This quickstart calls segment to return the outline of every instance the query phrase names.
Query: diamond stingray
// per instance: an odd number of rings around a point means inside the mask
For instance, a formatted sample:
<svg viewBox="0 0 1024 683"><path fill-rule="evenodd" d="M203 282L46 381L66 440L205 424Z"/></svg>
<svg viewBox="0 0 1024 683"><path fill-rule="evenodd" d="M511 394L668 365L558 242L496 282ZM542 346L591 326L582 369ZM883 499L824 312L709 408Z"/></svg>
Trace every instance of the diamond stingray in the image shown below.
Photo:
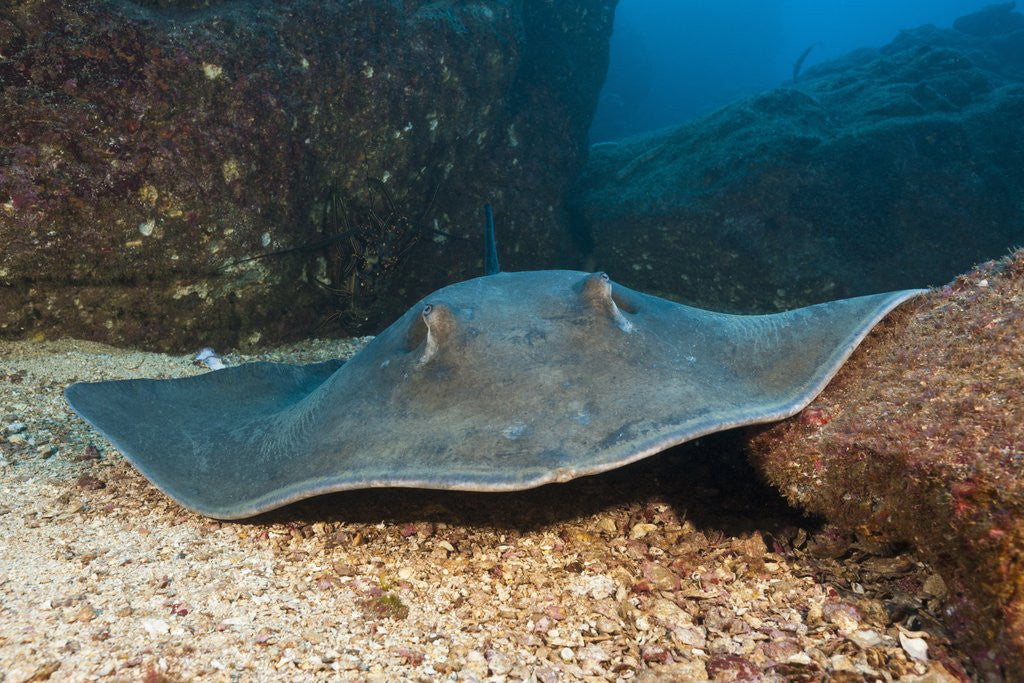
<svg viewBox="0 0 1024 683"><path fill-rule="evenodd" d="M65 396L75 411L111 440L148 479L182 505L211 517L229 519L246 517L308 497L339 490L391 486L482 491L519 490L613 469L713 431L782 419L799 411L822 389L869 330L894 307L922 290L911 290L840 300L772 315L728 315L689 307L612 284L606 275L557 270L492 274L445 287L423 299L347 362L335 361L302 366L256 362L184 379L107 381L69 385Z"/></svg>

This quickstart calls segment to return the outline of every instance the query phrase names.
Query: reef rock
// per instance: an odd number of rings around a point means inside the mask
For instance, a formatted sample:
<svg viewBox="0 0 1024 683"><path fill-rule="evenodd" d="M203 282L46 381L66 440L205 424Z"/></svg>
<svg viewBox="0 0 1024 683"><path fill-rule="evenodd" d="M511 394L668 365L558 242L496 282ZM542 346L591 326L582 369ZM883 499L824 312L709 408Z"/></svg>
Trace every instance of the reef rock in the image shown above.
<svg viewBox="0 0 1024 683"><path fill-rule="evenodd" d="M947 285L901 307L871 334L821 395L797 417L761 430L750 443L755 464L793 503L846 529L870 534L880 540L909 544L940 573L944 587L940 592L945 604L940 615L971 655L980 672L994 680L1018 680L1024 664L1024 494L1024 249L1000 261L987 263Z"/></svg>
<svg viewBox="0 0 1024 683"><path fill-rule="evenodd" d="M974 13L958 18L953 24L954 29L962 33L985 37L997 36L1008 34L1024 29L1024 16L1014 11L1017 2L1009 2L990 5Z"/></svg>
<svg viewBox="0 0 1024 683"><path fill-rule="evenodd" d="M64 335L165 349L304 336L325 320L341 322L341 331L354 332L386 319L423 293L482 271L482 204L496 205L504 262L509 268L554 266L567 233L558 207L585 154L585 138L604 72L615 0L482 2L267 0L12 0L0 8L0 334L5 337Z"/></svg>
<svg viewBox="0 0 1024 683"><path fill-rule="evenodd" d="M687 125L593 147L574 201L576 232L592 263L626 285L709 307L744 312L773 310L880 291L943 283L975 264L1024 242L1024 206L1019 197L1024 178L1024 31L1018 28L1024 17L1006 7L998 11L1004 31L994 34L989 16L965 17L957 24L970 32L927 26L903 33L882 49L865 49L807 70L795 83L741 101Z"/></svg>

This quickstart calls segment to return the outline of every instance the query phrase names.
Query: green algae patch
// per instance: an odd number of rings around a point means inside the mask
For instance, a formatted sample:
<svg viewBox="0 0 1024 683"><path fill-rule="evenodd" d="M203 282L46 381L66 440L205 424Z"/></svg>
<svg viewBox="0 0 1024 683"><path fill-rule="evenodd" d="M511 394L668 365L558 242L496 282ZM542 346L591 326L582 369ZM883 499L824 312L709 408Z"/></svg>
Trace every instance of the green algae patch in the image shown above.
<svg viewBox="0 0 1024 683"><path fill-rule="evenodd" d="M363 601L362 605L365 612L370 616L378 618L386 618L398 620L403 620L407 618L409 614L409 607L403 602L399 596L390 592Z"/></svg>

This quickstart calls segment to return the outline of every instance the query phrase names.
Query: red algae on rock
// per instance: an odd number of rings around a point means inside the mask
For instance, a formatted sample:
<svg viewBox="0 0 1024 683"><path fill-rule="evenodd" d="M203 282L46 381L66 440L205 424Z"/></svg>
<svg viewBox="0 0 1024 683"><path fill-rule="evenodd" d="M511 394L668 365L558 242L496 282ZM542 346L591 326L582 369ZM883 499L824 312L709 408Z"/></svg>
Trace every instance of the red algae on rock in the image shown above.
<svg viewBox="0 0 1024 683"><path fill-rule="evenodd" d="M766 477L794 503L841 526L874 535L882 540L908 543L938 571L949 590L945 619L984 676L1010 679L1024 671L1024 570L1019 562L1024 550L1024 249L998 261L990 261L898 310L875 330L816 401L813 416L804 415L760 430L751 440L752 459ZM819 414L832 417L824 425Z"/></svg>

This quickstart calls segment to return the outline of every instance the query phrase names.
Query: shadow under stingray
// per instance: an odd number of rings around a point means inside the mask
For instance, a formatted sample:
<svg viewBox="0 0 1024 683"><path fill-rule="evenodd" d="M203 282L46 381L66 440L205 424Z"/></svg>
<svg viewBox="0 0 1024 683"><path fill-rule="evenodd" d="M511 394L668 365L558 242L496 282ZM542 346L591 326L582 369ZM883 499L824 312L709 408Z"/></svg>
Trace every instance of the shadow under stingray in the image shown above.
<svg viewBox="0 0 1024 683"><path fill-rule="evenodd" d="M792 508L776 490L764 482L746 458L743 428L709 435L616 470L567 482L516 492L475 493L456 491L392 488L345 491L305 500L237 523L260 524L299 524L327 521L361 524L400 524L425 521L526 532L596 514L611 508L658 502L670 505L679 519L687 519L699 529L734 536L756 532L774 535L800 526L812 533L821 523Z"/></svg>

